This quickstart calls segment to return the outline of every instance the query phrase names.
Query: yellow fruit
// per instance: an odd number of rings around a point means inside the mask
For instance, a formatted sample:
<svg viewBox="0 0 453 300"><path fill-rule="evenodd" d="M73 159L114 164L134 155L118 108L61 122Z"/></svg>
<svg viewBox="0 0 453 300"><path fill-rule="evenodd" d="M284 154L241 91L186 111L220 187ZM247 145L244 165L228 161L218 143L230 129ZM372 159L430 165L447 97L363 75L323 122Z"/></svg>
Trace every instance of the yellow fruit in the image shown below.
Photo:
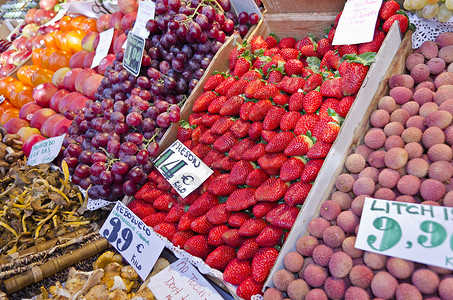
<svg viewBox="0 0 453 300"><path fill-rule="evenodd" d="M439 8L438 12L436 16L437 20L440 22L447 22L450 18L452 15L452 11L447 8L445 4L442 4Z"/></svg>
<svg viewBox="0 0 453 300"><path fill-rule="evenodd" d="M423 18L430 19L435 17L439 9L439 6L436 4L427 4L422 10L422 14Z"/></svg>

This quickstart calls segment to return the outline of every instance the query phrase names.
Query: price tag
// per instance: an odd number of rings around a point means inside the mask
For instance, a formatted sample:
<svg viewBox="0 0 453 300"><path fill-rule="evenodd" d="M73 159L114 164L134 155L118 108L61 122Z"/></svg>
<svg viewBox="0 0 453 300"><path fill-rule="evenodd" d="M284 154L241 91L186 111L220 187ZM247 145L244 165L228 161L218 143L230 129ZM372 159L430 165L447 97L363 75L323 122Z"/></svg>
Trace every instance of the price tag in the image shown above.
<svg viewBox="0 0 453 300"><path fill-rule="evenodd" d="M151 278L148 286L157 299L196 299L211 300L224 299L199 272L186 260L180 259L152 277Z"/></svg>
<svg viewBox="0 0 453 300"><path fill-rule="evenodd" d="M47 139L39 142L34 145L33 146L27 161L27 165L32 166L37 165L43 163L49 163L53 161L58 155L61 149L65 136L65 134L57 137Z"/></svg>
<svg viewBox="0 0 453 300"><path fill-rule="evenodd" d="M374 33L377 17L383 0L350 0L346 2L336 30L334 39L332 43L334 45L340 45L364 43L372 41Z"/></svg>
<svg viewBox="0 0 453 300"><path fill-rule="evenodd" d="M105 237L109 242L129 263L137 272L142 279L145 280L159 257L165 245L163 241L139 218L120 202L118 201L99 231L101 235Z"/></svg>
<svg viewBox="0 0 453 300"><path fill-rule="evenodd" d="M453 269L453 207L434 206L366 198L363 209L355 247L363 250L396 257L449 269Z"/></svg>
<svg viewBox="0 0 453 300"><path fill-rule="evenodd" d="M97 5L96 1L78 1L76 2L72 2L60 3L60 7L67 9L68 13L75 14L79 14L84 15L90 18L98 18L102 15L105 14L105 11L102 11Z"/></svg>
<svg viewBox="0 0 453 300"><path fill-rule="evenodd" d="M99 34L99 41L98 45L96 49L96 53L93 59L92 63L91 68L97 67L99 65L103 58L107 56L113 37L114 32L114 28L111 28L107 30L100 33Z"/></svg>
<svg viewBox="0 0 453 300"><path fill-rule="evenodd" d="M255 13L260 17L261 20L262 16L262 15L260 10L256 4L257 3L253 0L230 0L230 2L233 8L237 15L241 12L247 12L248 14Z"/></svg>
<svg viewBox="0 0 453 300"><path fill-rule="evenodd" d="M158 171L160 172L182 197L185 197L202 184L214 171L205 164L191 151L182 143L178 140L177 140L159 156L153 162Z"/></svg>
<svg viewBox="0 0 453 300"><path fill-rule="evenodd" d="M123 59L123 64L125 69L133 75L137 77L140 72L140 70L145 43L145 39L131 32L130 31L127 38L126 47Z"/></svg>
<svg viewBox="0 0 453 300"><path fill-rule="evenodd" d="M60 9L53 19L52 19L48 22L43 25L44 27L47 26L54 25L57 21L61 20L66 13L67 11L67 9L63 9L65 8L61 9Z"/></svg>
<svg viewBox="0 0 453 300"><path fill-rule="evenodd" d="M155 13L155 2L139 1L139 6L134 26L132 30L135 34L140 36L144 38L148 38L149 34L149 32L146 28L146 24L150 19L154 19Z"/></svg>

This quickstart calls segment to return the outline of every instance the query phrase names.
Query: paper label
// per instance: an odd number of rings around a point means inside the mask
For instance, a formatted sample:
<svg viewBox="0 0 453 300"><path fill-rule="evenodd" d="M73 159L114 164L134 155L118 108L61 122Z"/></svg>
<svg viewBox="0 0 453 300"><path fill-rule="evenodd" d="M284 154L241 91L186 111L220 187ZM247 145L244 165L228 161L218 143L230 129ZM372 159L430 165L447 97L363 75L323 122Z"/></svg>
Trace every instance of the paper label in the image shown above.
<svg viewBox="0 0 453 300"><path fill-rule="evenodd" d="M140 36L144 38L148 38L149 34L149 32L146 28L146 24L150 19L154 19L155 13L155 3L153 2L139 1L139 6L134 26L132 30L135 34Z"/></svg>
<svg viewBox="0 0 453 300"><path fill-rule="evenodd" d="M262 17L261 12L256 4L254 0L230 0L230 2L233 8L237 15L241 12L247 12L248 14L255 13L260 17L260 20Z"/></svg>
<svg viewBox="0 0 453 300"><path fill-rule="evenodd" d="M107 30L100 33L99 34L99 41L98 45L96 49L96 53L93 59L92 63L91 68L97 67L99 65L103 58L107 56L113 37L114 32L114 28L111 28Z"/></svg>
<svg viewBox="0 0 453 300"><path fill-rule="evenodd" d="M122 255L136 271L143 280L145 280L159 257L165 245L163 241L139 218L120 202L118 201L106 220L99 232L103 236L107 239L112 246Z"/></svg>
<svg viewBox="0 0 453 300"><path fill-rule="evenodd" d="M382 2L382 0L350 0L345 3L343 11L338 24L332 44L335 45L341 45L365 43L372 41L376 24L377 18Z"/></svg>
<svg viewBox="0 0 453 300"><path fill-rule="evenodd" d="M58 155L61 149L65 136L65 134L57 137L47 139L39 142L34 145L33 146L27 161L27 165L34 166L43 163L49 163L53 161Z"/></svg>
<svg viewBox="0 0 453 300"><path fill-rule="evenodd" d="M453 207L434 206L366 198L363 209L355 247L363 250L404 259L453 270Z"/></svg>
<svg viewBox="0 0 453 300"><path fill-rule="evenodd" d="M157 299L170 299L187 300L192 299L215 300L224 299L199 272L195 268L191 263L184 259L180 259L169 266L152 277L151 278L148 286Z"/></svg>
<svg viewBox="0 0 453 300"><path fill-rule="evenodd" d="M191 151L182 143L178 140L177 140L159 156L153 162L155 166L158 170L179 194L181 197L185 197L202 184L214 171L205 164Z"/></svg>
<svg viewBox="0 0 453 300"><path fill-rule="evenodd" d="M41 26L47 26L54 25L55 23L63 18L67 11L67 10L63 8L61 9L60 9L53 19L52 19L48 22Z"/></svg>
<svg viewBox="0 0 453 300"><path fill-rule="evenodd" d="M142 37L130 32L128 35L126 43L126 47L123 59L123 64L125 69L133 75L137 77L140 72L141 65L145 43L145 39Z"/></svg>
<svg viewBox="0 0 453 300"><path fill-rule="evenodd" d="M3 95L0 95L0 104L4 102L5 98Z"/></svg>
<svg viewBox="0 0 453 300"><path fill-rule="evenodd" d="M107 13L100 5L96 3L98 1L78 1L76 2L72 2L62 3L59 5L63 8L67 9L68 13L75 14L81 14L86 16L90 18L97 18L102 15Z"/></svg>

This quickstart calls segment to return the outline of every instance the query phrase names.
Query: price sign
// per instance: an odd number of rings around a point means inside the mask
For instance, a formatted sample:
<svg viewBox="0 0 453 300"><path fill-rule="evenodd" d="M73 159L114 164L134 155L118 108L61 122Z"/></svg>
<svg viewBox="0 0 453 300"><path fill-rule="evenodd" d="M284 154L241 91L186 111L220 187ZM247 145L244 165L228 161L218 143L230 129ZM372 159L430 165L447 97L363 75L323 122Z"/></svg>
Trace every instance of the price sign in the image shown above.
<svg viewBox="0 0 453 300"><path fill-rule="evenodd" d="M33 146L27 161L27 165L32 166L37 165L43 163L49 163L53 161L58 155L61 149L62 145L65 135L63 135L56 137L47 139L39 142L34 145Z"/></svg>
<svg viewBox="0 0 453 300"><path fill-rule="evenodd" d="M63 18L67 11L67 9L60 9L53 19L52 19L48 22L43 25L45 28L45 26L49 26L54 24L58 21Z"/></svg>
<svg viewBox="0 0 453 300"><path fill-rule="evenodd" d="M106 238L109 242L129 263L137 272L142 279L145 280L159 257L165 245L163 241L139 218L120 202L118 201L100 230L100 234Z"/></svg>
<svg viewBox="0 0 453 300"><path fill-rule="evenodd" d="M113 38L114 32L114 28L111 28L107 30L100 33L99 34L99 41L98 45L96 49L96 53L93 59L92 63L91 68L97 67L100 63L107 55Z"/></svg>
<svg viewBox="0 0 453 300"><path fill-rule="evenodd" d="M123 64L125 69L133 75L137 77L140 72L140 70L145 43L145 39L131 32L130 31L127 38L126 47L123 59Z"/></svg>
<svg viewBox="0 0 453 300"><path fill-rule="evenodd" d="M185 299L187 300L192 299L221 300L223 298L197 270L188 261L181 259L169 265L169 266L151 278L148 286L157 299Z"/></svg>
<svg viewBox="0 0 453 300"><path fill-rule="evenodd" d="M146 38L149 36L149 32L146 28L146 24L148 20L153 19L154 19L155 13L155 2L140 1L136 19L135 22L132 32L144 38Z"/></svg>
<svg viewBox="0 0 453 300"><path fill-rule="evenodd" d="M185 197L202 184L214 171L205 164L191 151L182 143L177 140L159 156L153 162L155 166L160 172L182 197Z"/></svg>
<svg viewBox="0 0 453 300"><path fill-rule="evenodd" d="M453 207L434 206L366 198L363 209L355 247L363 250L396 257L449 269L453 269Z"/></svg>

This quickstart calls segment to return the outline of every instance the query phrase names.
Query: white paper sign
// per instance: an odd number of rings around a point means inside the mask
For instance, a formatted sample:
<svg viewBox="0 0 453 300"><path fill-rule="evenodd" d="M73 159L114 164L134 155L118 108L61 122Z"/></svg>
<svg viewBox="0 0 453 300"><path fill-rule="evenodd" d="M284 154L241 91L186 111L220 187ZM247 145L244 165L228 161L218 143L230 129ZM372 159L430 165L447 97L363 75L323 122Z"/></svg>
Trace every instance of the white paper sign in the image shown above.
<svg viewBox="0 0 453 300"><path fill-rule="evenodd" d="M377 18L382 2L382 0L348 0L346 3L339 21L332 44L335 45L341 45L365 43L372 41L376 24Z"/></svg>
<svg viewBox="0 0 453 300"><path fill-rule="evenodd" d="M181 259L169 265L169 266L151 278L148 286L157 299L183 299L187 300L192 299L215 300L222 300L223 298L199 272L186 259Z"/></svg>
<svg viewBox="0 0 453 300"><path fill-rule="evenodd" d="M254 0L230 0L230 2L233 8L237 15L241 12L247 12L248 14L255 13L261 18L262 18L261 12L260 11Z"/></svg>
<svg viewBox="0 0 453 300"><path fill-rule="evenodd" d="M96 49L96 53L93 59L92 63L91 68L97 67L99 65L103 58L107 56L113 37L114 32L114 28L111 28L107 30L100 33L99 34L99 41L98 45Z"/></svg>
<svg viewBox="0 0 453 300"><path fill-rule="evenodd" d="M144 38L148 38L149 34L149 32L146 28L146 24L150 19L154 19L155 13L155 3L153 2L139 1L139 6L134 26L132 30L134 33Z"/></svg>
<svg viewBox="0 0 453 300"><path fill-rule="evenodd" d="M96 5L95 1L78 1L76 2L62 3L59 5L63 8L67 9L68 13L75 14L81 14L86 16L90 18L97 18L106 13L103 11L101 11L100 6Z"/></svg>
<svg viewBox="0 0 453 300"><path fill-rule="evenodd" d="M52 19L48 22L43 25L44 27L47 26L54 25L55 23L63 18L67 11L67 10L63 8L58 11L58 12L54 17L53 19Z"/></svg>
<svg viewBox="0 0 453 300"><path fill-rule="evenodd" d="M106 238L109 242L136 271L143 280L145 281L155 263L159 257L165 245L163 241L139 218L120 202L118 201L100 230L100 234Z"/></svg>
<svg viewBox="0 0 453 300"><path fill-rule="evenodd" d="M449 269L453 269L453 207L434 206L366 198L363 209L355 247L363 250L413 261Z"/></svg>
<svg viewBox="0 0 453 300"><path fill-rule="evenodd" d="M3 95L0 95L0 104L4 102L5 98ZM28 119L28 121L29 121L29 120Z"/></svg>
<svg viewBox="0 0 453 300"><path fill-rule="evenodd" d="M202 184L214 171L205 164L191 151L182 143L178 140L177 140L159 156L153 162L158 171L160 172L182 197L185 197Z"/></svg>
<svg viewBox="0 0 453 300"><path fill-rule="evenodd" d="M43 163L49 163L53 161L58 155L61 149L65 136L65 134L57 137L47 139L39 142L34 145L33 146L27 161L27 165L32 166L37 165Z"/></svg>

